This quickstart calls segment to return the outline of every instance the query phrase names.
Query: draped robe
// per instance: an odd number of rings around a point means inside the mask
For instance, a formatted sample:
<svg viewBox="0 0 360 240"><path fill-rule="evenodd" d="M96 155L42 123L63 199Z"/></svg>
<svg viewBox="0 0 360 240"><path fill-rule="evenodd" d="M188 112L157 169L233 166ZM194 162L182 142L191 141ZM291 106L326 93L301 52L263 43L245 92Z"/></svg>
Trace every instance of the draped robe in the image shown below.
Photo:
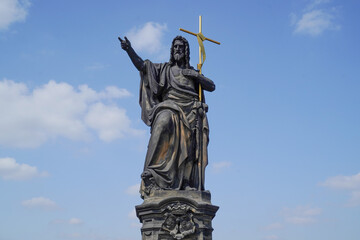
<svg viewBox="0 0 360 240"><path fill-rule="evenodd" d="M139 101L142 112L142 119L147 125L151 127L151 135L148 146L144 167L144 172L147 171L151 173L154 182L159 189L183 189L187 186L200 190L204 190L204 173L207 162L207 150L209 130L206 114L207 106L204 102L199 102L197 85L190 79L181 74L175 77L168 63L160 64L156 64L146 59L145 64L145 71L140 73L141 79ZM143 179L141 185L140 192L143 198L146 194L148 185Z"/></svg>

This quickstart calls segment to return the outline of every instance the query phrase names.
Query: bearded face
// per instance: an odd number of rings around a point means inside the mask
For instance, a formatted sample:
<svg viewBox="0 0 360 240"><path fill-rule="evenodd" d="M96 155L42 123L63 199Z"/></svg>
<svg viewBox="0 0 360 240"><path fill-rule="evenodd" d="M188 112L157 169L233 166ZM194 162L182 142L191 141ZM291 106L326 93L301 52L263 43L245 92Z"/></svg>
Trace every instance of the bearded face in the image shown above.
<svg viewBox="0 0 360 240"><path fill-rule="evenodd" d="M180 62L184 60L185 54L185 47L183 41L180 40L176 40L174 43L173 48L173 52L175 61Z"/></svg>

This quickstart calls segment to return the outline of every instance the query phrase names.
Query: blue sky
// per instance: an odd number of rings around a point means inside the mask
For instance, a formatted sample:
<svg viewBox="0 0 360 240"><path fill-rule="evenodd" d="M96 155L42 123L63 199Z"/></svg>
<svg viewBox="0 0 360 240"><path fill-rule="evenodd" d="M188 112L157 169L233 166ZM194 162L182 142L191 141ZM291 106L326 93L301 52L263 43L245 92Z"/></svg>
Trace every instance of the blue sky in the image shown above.
<svg viewBox="0 0 360 240"><path fill-rule="evenodd" d="M139 74L121 48L117 37L126 35L142 58L161 63L168 60L171 40L180 33L189 40L191 47L191 65L196 66L198 58L198 45L196 37L178 31L183 28L194 32L198 31L198 16L203 15L203 32L205 36L221 42L220 46L205 41L207 58L202 72L216 83L216 91L205 94L209 109L210 138L206 185L212 194L212 203L221 206L213 222L213 239L292 240L316 239L321 240L358 240L360 236L360 80L360 54L359 1L320 0L228 1L179 1L167 0L145 1L84 1L0 0L0 240L134 240L140 238L140 223L134 215L134 206L142 202L137 192L146 152L150 129L141 121L138 100Z"/></svg>

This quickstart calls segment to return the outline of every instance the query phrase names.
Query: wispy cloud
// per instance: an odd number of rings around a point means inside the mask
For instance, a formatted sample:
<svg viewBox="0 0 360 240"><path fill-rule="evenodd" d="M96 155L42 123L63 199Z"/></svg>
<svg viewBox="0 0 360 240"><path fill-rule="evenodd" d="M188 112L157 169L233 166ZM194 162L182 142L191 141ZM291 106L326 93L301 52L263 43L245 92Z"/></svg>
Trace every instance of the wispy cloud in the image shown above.
<svg viewBox="0 0 360 240"><path fill-rule="evenodd" d="M355 190L357 191L352 191L351 193L351 197L346 205L346 206L351 207L355 207L360 205L360 190Z"/></svg>
<svg viewBox="0 0 360 240"><path fill-rule="evenodd" d="M268 225L264 227L264 230L271 230L280 229L284 227L284 225L278 222L274 223Z"/></svg>
<svg viewBox="0 0 360 240"><path fill-rule="evenodd" d="M24 200L21 204L23 206L27 208L37 208L41 209L50 210L58 209L58 208L57 204L53 201L47 198L41 197L36 197L28 200Z"/></svg>
<svg viewBox="0 0 360 240"><path fill-rule="evenodd" d="M0 30L6 30L13 23L18 22L25 21L26 18L28 14L28 10L30 5L30 1L26 0L1 0L0 3Z"/></svg>
<svg viewBox="0 0 360 240"><path fill-rule="evenodd" d="M81 219L77 218L73 218L66 220L58 219L51 222L53 224L62 224L77 225L82 225L83 223L83 221Z"/></svg>
<svg viewBox="0 0 360 240"><path fill-rule="evenodd" d="M91 232L94 230L90 230L89 233L79 233L81 232L66 233L60 234L62 240L63 239L67 239L84 240L126 240L122 238L108 236L107 234L100 234Z"/></svg>
<svg viewBox="0 0 360 240"><path fill-rule="evenodd" d="M111 100L127 97L131 95L126 89L120 89L114 86L108 86L102 91L97 92L86 85L82 85L76 88L66 83L58 83L52 80L30 92L25 84L3 79L0 83L0 113L2 117L0 119L0 145L23 148L30 147L37 147L49 140L59 137L63 137L73 140L86 140L91 139L91 132L95 131L100 139L108 142L120 138L142 134L142 132L132 128L130 119L128 117L125 110L115 105Z"/></svg>
<svg viewBox="0 0 360 240"><path fill-rule="evenodd" d="M137 219L136 212L134 208L132 211L128 213L128 218L133 219Z"/></svg>
<svg viewBox="0 0 360 240"><path fill-rule="evenodd" d="M331 188L338 189L355 190L359 189L360 191L360 173L357 174L349 176L345 176L339 175L340 176L331 177L326 180L322 183L320 183L320 185Z"/></svg>
<svg viewBox="0 0 360 240"><path fill-rule="evenodd" d="M304 11L310 11L318 7L322 7L320 6L330 2L332 0L314 0L312 1L305 7Z"/></svg>
<svg viewBox="0 0 360 240"><path fill-rule="evenodd" d="M80 219L76 218L72 218L67 222L71 225L78 225L83 223L84 222Z"/></svg>
<svg viewBox="0 0 360 240"><path fill-rule="evenodd" d="M283 219L281 221L273 223L263 227L262 229L270 234L266 236L265 235L264 239L281 239L277 234L280 230L285 228L291 225L308 225L316 223L319 221L319 217L322 213L322 209L317 207L303 206L296 206L298 207L290 208L286 207L281 210L280 215Z"/></svg>
<svg viewBox="0 0 360 240"><path fill-rule="evenodd" d="M136 185L129 186L126 191L126 194L131 195L139 195L140 184L134 184Z"/></svg>
<svg viewBox="0 0 360 240"><path fill-rule="evenodd" d="M338 10L336 7L332 7L328 8L323 5L331 1L327 0L315 0L308 5L307 5L300 16L294 13L290 13L291 21L292 25L295 27L294 32L296 34L302 34L306 35L317 36L328 30L338 30L342 27L336 22L337 18L336 18Z"/></svg>
<svg viewBox="0 0 360 240"><path fill-rule="evenodd" d="M333 177L328 178L328 179L318 185L334 189L342 190L346 190L350 192L351 196L351 197L346 205L347 206L351 207L358 206L360 205L360 173L357 174L348 176L343 176L341 175Z"/></svg>
<svg viewBox="0 0 360 240"><path fill-rule="evenodd" d="M218 173L224 170L225 169L229 168L231 166L231 162L227 161L222 161L220 162L216 162L212 164L212 170L217 173Z"/></svg>
<svg viewBox="0 0 360 240"><path fill-rule="evenodd" d="M144 26L132 28L129 32L125 34L131 43L133 47L136 51L145 52L151 54L155 54L161 57L164 53L164 51L168 52L169 50L163 45L162 40L164 33L167 29L167 25L158 23L151 22L148 22L143 25Z"/></svg>
<svg viewBox="0 0 360 240"><path fill-rule="evenodd" d="M135 209L132 210L132 211L128 213L128 218L131 219L131 224L129 225L133 228L141 228L142 224L140 223L139 222L138 218L137 218Z"/></svg>
<svg viewBox="0 0 360 240"><path fill-rule="evenodd" d="M298 225L309 224L317 222L317 216L321 214L323 209L319 208L314 208L306 206L299 206L295 208L284 208L282 212L282 214L284 217L285 221L289 223Z"/></svg>
<svg viewBox="0 0 360 240"><path fill-rule="evenodd" d="M11 158L0 158L0 177L1 177L5 180L26 180L37 177L45 177L49 175L46 171L41 172L40 173L36 167L28 165L29 164L21 164L17 163L15 159Z"/></svg>
<svg viewBox="0 0 360 240"><path fill-rule="evenodd" d="M142 227L142 224L138 222L133 222L129 225L133 228L134 228L138 229Z"/></svg>
<svg viewBox="0 0 360 240"><path fill-rule="evenodd" d="M269 236L265 236L264 239L269 240L277 240L280 238L276 235L267 235Z"/></svg>

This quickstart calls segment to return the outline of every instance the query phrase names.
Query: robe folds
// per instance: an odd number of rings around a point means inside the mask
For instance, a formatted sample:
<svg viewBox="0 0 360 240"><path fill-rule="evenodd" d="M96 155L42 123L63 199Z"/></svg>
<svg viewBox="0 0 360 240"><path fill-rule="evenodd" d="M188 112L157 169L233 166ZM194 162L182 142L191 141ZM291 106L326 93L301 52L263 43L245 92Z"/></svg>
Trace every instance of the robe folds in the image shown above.
<svg viewBox="0 0 360 240"><path fill-rule="evenodd" d="M148 146L144 167L144 171L150 172L157 188L164 189L174 189L179 190L183 189L187 186L199 190L204 190L204 172L208 161L207 150L209 131L208 123L206 115L207 105L199 101L196 86L194 89L194 83L190 84L193 80L186 77L181 74L175 77L171 70L171 66L167 63L159 64L153 63L149 60L145 60L145 71L140 73L141 80L140 87L139 103L141 107L141 116L146 125L151 126L151 135ZM148 191L147 184L143 179L141 185L140 192L143 198Z"/></svg>

